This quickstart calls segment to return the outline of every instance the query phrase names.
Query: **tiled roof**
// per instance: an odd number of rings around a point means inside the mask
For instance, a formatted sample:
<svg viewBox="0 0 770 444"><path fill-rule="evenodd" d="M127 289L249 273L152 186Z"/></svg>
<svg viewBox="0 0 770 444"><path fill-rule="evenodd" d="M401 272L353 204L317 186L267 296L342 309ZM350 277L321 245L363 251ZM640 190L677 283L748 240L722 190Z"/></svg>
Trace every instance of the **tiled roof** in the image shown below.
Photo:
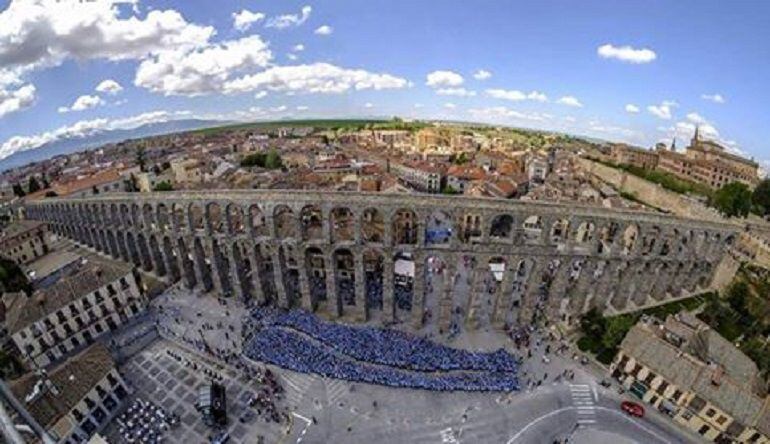
<svg viewBox="0 0 770 444"><path fill-rule="evenodd" d="M50 428L80 402L87 393L115 367L115 363L106 347L98 342L49 371L48 376L58 394L53 394L49 389L28 404L24 399L33 391L38 378L35 374L28 374L10 383L10 388L20 402L25 403L30 414L45 428Z"/></svg>
<svg viewBox="0 0 770 444"><path fill-rule="evenodd" d="M129 265L121 262L108 260L95 255L87 257L88 262L80 267L74 274L61 278L56 284L36 292L23 303L10 308L7 314L7 323L8 329L11 334L15 333L89 293L128 274L132 269Z"/></svg>
<svg viewBox="0 0 770 444"><path fill-rule="evenodd" d="M82 190L89 189L95 186L118 181L121 177L119 171L115 169L110 169L98 172L84 178L62 183L53 184L52 188L56 193L60 197L66 196Z"/></svg>
<svg viewBox="0 0 770 444"><path fill-rule="evenodd" d="M19 220L9 225L4 229L0 233L0 242L1 242L7 239L10 239L18 235L34 230L46 224L44 222L29 220Z"/></svg>

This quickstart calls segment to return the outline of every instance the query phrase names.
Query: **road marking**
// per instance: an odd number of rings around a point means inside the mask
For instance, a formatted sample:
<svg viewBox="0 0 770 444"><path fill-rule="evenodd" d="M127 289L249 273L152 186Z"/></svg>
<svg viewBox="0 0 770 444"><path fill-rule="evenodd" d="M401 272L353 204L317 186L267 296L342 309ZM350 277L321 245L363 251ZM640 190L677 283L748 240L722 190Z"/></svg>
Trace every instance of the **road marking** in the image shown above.
<svg viewBox="0 0 770 444"><path fill-rule="evenodd" d="M598 397L598 392L596 388L596 386L592 386L592 389L594 397L595 402L598 402L599 398Z"/></svg>
<svg viewBox="0 0 770 444"><path fill-rule="evenodd" d="M309 428L312 421L309 419L295 412L292 412L292 415L296 417L305 421L305 427L304 427L296 441L297 444L299 444L303 439L306 433Z"/></svg>
<svg viewBox="0 0 770 444"><path fill-rule="evenodd" d="M621 417L642 429L643 430L653 436L665 443L669 443L670 442L652 430L638 422L634 420L627 415L619 412L615 410L604 407L597 407L597 408L611 413Z"/></svg>
<svg viewBox="0 0 770 444"><path fill-rule="evenodd" d="M506 444L511 444L517 439L526 431L537 423L550 417L561 413L573 409L572 407L566 407L550 412L538 418L531 422L514 435L513 437L508 440Z"/></svg>

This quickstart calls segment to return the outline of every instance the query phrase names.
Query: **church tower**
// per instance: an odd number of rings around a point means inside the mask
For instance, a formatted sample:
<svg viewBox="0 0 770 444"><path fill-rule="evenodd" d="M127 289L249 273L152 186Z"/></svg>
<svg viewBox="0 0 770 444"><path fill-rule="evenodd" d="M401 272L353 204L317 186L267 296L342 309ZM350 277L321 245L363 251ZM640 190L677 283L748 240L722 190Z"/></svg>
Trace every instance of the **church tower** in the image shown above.
<svg viewBox="0 0 770 444"><path fill-rule="evenodd" d="M691 146L696 146L700 140L699 135L699 125L696 125L695 131L691 142Z"/></svg>

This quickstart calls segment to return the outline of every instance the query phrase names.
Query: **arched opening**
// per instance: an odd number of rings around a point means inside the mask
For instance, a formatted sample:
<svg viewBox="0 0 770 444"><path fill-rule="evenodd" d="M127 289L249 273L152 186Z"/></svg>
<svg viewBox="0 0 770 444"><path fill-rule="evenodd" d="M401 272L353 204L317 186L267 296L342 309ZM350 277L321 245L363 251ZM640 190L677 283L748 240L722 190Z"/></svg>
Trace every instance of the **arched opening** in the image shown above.
<svg viewBox="0 0 770 444"><path fill-rule="evenodd" d="M249 207L249 220L250 228L254 237L269 236L269 229L267 225L265 216L263 212L259 206L254 204Z"/></svg>
<svg viewBox="0 0 770 444"><path fill-rule="evenodd" d="M206 257L204 248L203 247L201 239L196 237L194 241L194 250L195 262L199 268L204 291L207 292L213 288L213 284L210 260Z"/></svg>
<svg viewBox="0 0 770 444"><path fill-rule="evenodd" d="M345 306L356 306L355 295L355 270L354 257L350 250L344 249L339 249L334 252L333 259L335 274L335 280L337 295L337 306L339 315L343 315Z"/></svg>
<svg viewBox="0 0 770 444"><path fill-rule="evenodd" d="M221 247L217 239L212 239L212 251L214 262L215 270L220 283L221 289L223 296L228 297L232 295L232 283L230 277L230 261L225 252Z"/></svg>
<svg viewBox="0 0 770 444"><path fill-rule="evenodd" d="M156 227L154 213L152 205L147 203L142 206L143 225L145 229L149 229L154 230Z"/></svg>
<svg viewBox="0 0 770 444"><path fill-rule="evenodd" d="M142 229L144 228L144 224L143 219L140 208L138 204L135 203L131 205L131 217L133 222L133 226ZM101 214L97 210L95 213L101 224L103 224L104 221Z"/></svg>
<svg viewBox="0 0 770 444"><path fill-rule="evenodd" d="M313 240L321 240L324 238L323 227L323 214L320 207L316 205L308 205L303 207L300 213L300 218L302 233L302 239L306 241Z"/></svg>
<svg viewBox="0 0 770 444"><path fill-rule="evenodd" d="M364 211L362 217L362 234L364 242L382 243L384 239L384 219L381 212L373 208L369 208Z"/></svg>
<svg viewBox="0 0 770 444"><path fill-rule="evenodd" d="M187 284L188 288L194 288L197 284L196 274L195 274L193 258L187 247L187 246L182 238L179 238L177 242L181 261L184 272L185 280Z"/></svg>
<svg viewBox="0 0 770 444"><path fill-rule="evenodd" d="M586 243L590 242L594 239L595 229L595 223L588 221L584 221L578 226L575 237L576 242L581 243Z"/></svg>
<svg viewBox="0 0 770 444"><path fill-rule="evenodd" d="M251 278L252 272L252 265L249 256L248 248L246 244L240 241L232 242L233 261L235 262L236 272L238 283L243 299L247 301L253 297L253 291Z"/></svg>
<svg viewBox="0 0 770 444"><path fill-rule="evenodd" d="M455 274L452 278L450 285L452 285L452 310L450 324L450 335L455 335L459 333L462 326L467 315L473 291L473 274L476 267L477 259L472 255L468 254L464 254L458 257Z"/></svg>
<svg viewBox="0 0 770 444"><path fill-rule="evenodd" d="M128 227L133 227L133 222L131 217L130 210L127 204L120 204L120 211L121 219L123 226ZM93 221L93 216L90 212L86 212L86 221L92 223Z"/></svg>
<svg viewBox="0 0 770 444"><path fill-rule="evenodd" d="M189 217L190 221L189 226L194 231L202 231L204 228L204 216L202 208L198 204L194 203L189 205Z"/></svg>
<svg viewBox="0 0 770 444"><path fill-rule="evenodd" d="M450 215L443 211L439 210L435 210L431 214L425 224L425 245L448 245L451 241L453 230L453 223Z"/></svg>
<svg viewBox="0 0 770 444"><path fill-rule="evenodd" d="M433 324L433 320L438 320L440 316L441 304L441 300L443 299L447 289L447 268L443 259L438 256L430 256L425 259L424 274L424 305L422 325L426 325Z"/></svg>
<svg viewBox="0 0 770 444"><path fill-rule="evenodd" d="M296 224L293 211L287 205L277 205L274 210L274 220L276 237L279 239L288 239L296 237Z"/></svg>
<svg viewBox="0 0 770 444"><path fill-rule="evenodd" d="M493 219L490 226L490 237L494 240L499 240L510 239L513 229L514 220L512 216L507 214L495 216Z"/></svg>
<svg viewBox="0 0 770 444"><path fill-rule="evenodd" d="M183 206L177 203L172 204L172 209L173 221L175 229L181 232L187 230L188 226L187 219L184 208Z"/></svg>
<svg viewBox="0 0 770 444"><path fill-rule="evenodd" d="M372 249L364 250L363 257L363 262L365 278L366 305L368 309L383 310L383 280L384 260L383 256L379 251Z"/></svg>
<svg viewBox="0 0 770 444"><path fill-rule="evenodd" d="M167 236L163 236L163 250L168 262L169 267L169 271L173 282L179 281L181 277L178 262L177 252L173 249L173 245L171 239Z"/></svg>
<svg viewBox="0 0 770 444"><path fill-rule="evenodd" d="M209 202L206 207L206 217L211 234L212 233L224 233L224 227L222 215L221 208L219 204L215 202Z"/></svg>
<svg viewBox="0 0 770 444"><path fill-rule="evenodd" d="M569 221L566 219L559 219L554 222L551 228L550 237L551 243L556 244L560 244L564 243L568 240L569 228Z"/></svg>
<svg viewBox="0 0 770 444"><path fill-rule="evenodd" d="M305 265L308 276L308 282L310 289L311 303L314 310L318 308L319 302L327 300L326 273L326 267L324 254L319 248L315 247L306 248L305 257Z"/></svg>
<svg viewBox="0 0 770 444"><path fill-rule="evenodd" d="M355 240L355 219L354 214L348 207L337 207L332 210L330 215L331 221L331 232L332 242L338 242L351 241Z"/></svg>
<svg viewBox="0 0 770 444"><path fill-rule="evenodd" d="M126 241L127 247L129 251L131 262L137 267L141 266L141 262L138 251L134 236L132 232L128 231L126 234ZM100 232L101 241L101 245L104 245L103 240L103 232Z"/></svg>
<svg viewBox="0 0 770 444"><path fill-rule="evenodd" d="M142 267L147 271L153 271L153 266L148 245L144 234L140 232L137 236L137 241L142 264Z"/></svg>
<svg viewBox="0 0 770 444"><path fill-rule="evenodd" d="M285 244L279 246L278 253L282 280L287 299L288 308L296 307L300 305L301 297L299 282L299 273L295 257L294 247L290 245Z"/></svg>
<svg viewBox="0 0 770 444"><path fill-rule="evenodd" d="M541 216L536 215L531 215L525 219L522 226L523 230L524 236L525 241L529 243L536 243L540 240L542 233L543 225Z"/></svg>
<svg viewBox="0 0 770 444"><path fill-rule="evenodd" d="M657 226L653 226L642 236L641 253L643 255L648 255L652 254L656 244L657 240L660 236L660 230Z"/></svg>
<svg viewBox="0 0 770 444"><path fill-rule="evenodd" d="M161 277L165 276L167 272L160 246L155 236L150 234L149 239L150 250L155 264L156 264L155 269L156 274Z"/></svg>
<svg viewBox="0 0 770 444"><path fill-rule="evenodd" d="M164 231L170 229L170 216L168 207L165 204L161 203L157 205L157 222L159 229Z"/></svg>
<svg viewBox="0 0 770 444"><path fill-rule="evenodd" d="M627 255L632 252L636 244L639 233L639 227L635 224L631 224L624 229L623 238L623 254Z"/></svg>
<svg viewBox="0 0 770 444"><path fill-rule="evenodd" d="M393 229L392 229L395 245L414 244L417 242L417 226L416 215L412 210L401 209L396 211L393 221Z"/></svg>
<svg viewBox="0 0 770 444"><path fill-rule="evenodd" d="M461 239L463 243L476 242L480 240L482 236L482 219L479 214L467 213L463 215L462 226Z"/></svg>
<svg viewBox="0 0 770 444"><path fill-rule="evenodd" d="M255 249L256 269L258 270L259 280L262 289L263 297L262 306L275 306L278 298L275 282L275 276L273 267L271 246L267 244L256 244Z"/></svg>
<svg viewBox="0 0 770 444"><path fill-rule="evenodd" d="M226 208L226 214L228 229L230 234L237 235L243 234L246 232L245 221L243 210L240 206L234 203L229 203Z"/></svg>
<svg viewBox="0 0 770 444"><path fill-rule="evenodd" d="M394 285L394 292L395 314L396 320L402 320L406 318L411 311L413 298L413 288L415 272L415 265L411 253L403 252L397 252L394 256L393 281Z"/></svg>

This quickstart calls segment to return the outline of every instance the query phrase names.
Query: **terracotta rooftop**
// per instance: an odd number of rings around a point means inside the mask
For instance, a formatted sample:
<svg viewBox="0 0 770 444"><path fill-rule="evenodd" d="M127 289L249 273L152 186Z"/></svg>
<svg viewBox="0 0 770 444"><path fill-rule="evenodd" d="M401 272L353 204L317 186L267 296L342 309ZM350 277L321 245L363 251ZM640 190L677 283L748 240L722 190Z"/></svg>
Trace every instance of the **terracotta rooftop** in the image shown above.
<svg viewBox="0 0 770 444"><path fill-rule="evenodd" d="M58 196L63 197L96 186L116 181L121 178L119 171L116 169L109 169L99 172L98 172L86 177L67 182L53 184L52 188Z"/></svg>
<svg viewBox="0 0 770 444"><path fill-rule="evenodd" d="M30 414L45 428L50 428L78 404L87 393L115 367L115 363L106 347L102 344L97 342L49 371L48 376L58 393L54 395L49 389L28 404L24 400L33 390L39 378L34 374L28 374L10 383L10 388L19 401L25 404Z"/></svg>

